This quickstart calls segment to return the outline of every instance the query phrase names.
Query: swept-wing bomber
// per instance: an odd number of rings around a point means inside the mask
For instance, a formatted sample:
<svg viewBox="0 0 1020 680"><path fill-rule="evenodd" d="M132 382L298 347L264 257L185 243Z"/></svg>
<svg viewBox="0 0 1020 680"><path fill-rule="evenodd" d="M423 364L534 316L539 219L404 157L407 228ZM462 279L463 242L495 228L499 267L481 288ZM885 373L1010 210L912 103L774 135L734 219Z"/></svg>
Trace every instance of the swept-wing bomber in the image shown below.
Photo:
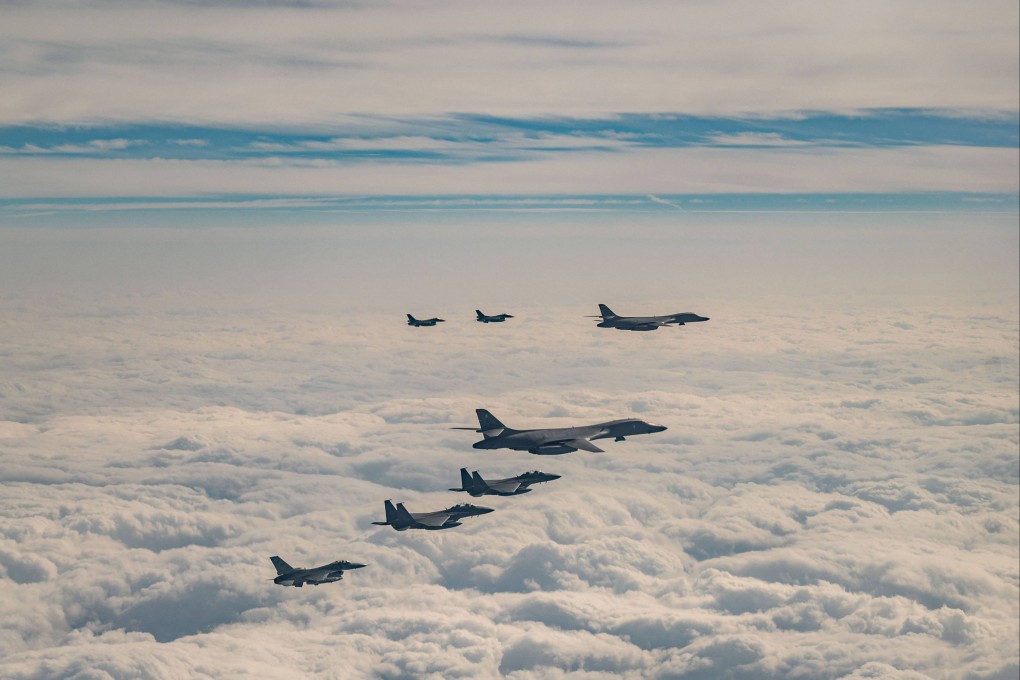
<svg viewBox="0 0 1020 680"><path fill-rule="evenodd" d="M485 514L492 512L491 508L480 507L469 504L461 504L453 506L444 510L426 513L409 513L402 503L397 503L395 507L389 499L384 502L386 517L386 522L373 522L374 525L389 526L400 532L408 529L439 530L452 528L460 525L463 518Z"/></svg>
<svg viewBox="0 0 1020 680"><path fill-rule="evenodd" d="M484 480L477 470L469 474L466 468L460 468L461 488L451 488L450 491L466 492L473 497L485 495L512 496L531 492L530 485L560 479L559 475L544 473L537 471L530 471L511 478L494 480Z"/></svg>
<svg viewBox="0 0 1020 680"><path fill-rule="evenodd" d="M471 430L483 434L484 439L473 444L475 449L493 449L506 448L525 451L539 455L555 455L581 450L593 452L603 452L591 440L612 438L616 441L624 441L627 436L660 432L668 428L636 419L623 419L576 427L517 430L507 427L486 409L475 409L480 428L456 427L451 429Z"/></svg>
<svg viewBox="0 0 1020 680"><path fill-rule="evenodd" d="M662 326L675 325L681 326L687 323L709 321L709 317L704 317L694 313L686 312L659 316L633 317L619 316L604 304L599 304L600 314L593 317L602 319L596 326L602 328L613 328L621 330L638 331L653 331Z"/></svg>
<svg viewBox="0 0 1020 680"><path fill-rule="evenodd" d="M367 565L343 561L339 561L313 568L294 568L277 555L270 558L277 571L277 575L273 580L276 584L285 586L302 587L305 583L316 585L338 581L342 579L344 570L360 569Z"/></svg>

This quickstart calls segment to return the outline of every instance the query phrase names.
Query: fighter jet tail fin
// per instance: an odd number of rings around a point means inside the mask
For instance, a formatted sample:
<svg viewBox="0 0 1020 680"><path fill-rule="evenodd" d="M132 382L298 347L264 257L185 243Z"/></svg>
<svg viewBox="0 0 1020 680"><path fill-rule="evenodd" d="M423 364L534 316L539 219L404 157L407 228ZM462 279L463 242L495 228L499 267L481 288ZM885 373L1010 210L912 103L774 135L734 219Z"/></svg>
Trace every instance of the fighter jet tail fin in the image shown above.
<svg viewBox="0 0 1020 680"><path fill-rule="evenodd" d="M484 320L484 319L486 315L481 311L477 309L475 310L476 312L477 320L481 321Z"/></svg>
<svg viewBox="0 0 1020 680"><path fill-rule="evenodd" d="M600 304L598 305L602 318L611 317L617 317L618 315L613 312L610 308L604 304Z"/></svg>
<svg viewBox="0 0 1020 680"><path fill-rule="evenodd" d="M286 562L278 556L272 556L270 559L277 571L278 575L294 571L293 567Z"/></svg>
<svg viewBox="0 0 1020 680"><path fill-rule="evenodd" d="M465 490L469 489L472 485L472 476L468 472L466 468L461 468L460 471L462 487Z"/></svg>
<svg viewBox="0 0 1020 680"><path fill-rule="evenodd" d="M396 517L398 521L406 523L411 523L415 521L412 515L406 509L402 503L398 503L396 506Z"/></svg>
<svg viewBox="0 0 1020 680"><path fill-rule="evenodd" d="M480 430L486 439L496 437L508 428L486 409L476 409L476 414L479 422Z"/></svg>
<svg viewBox="0 0 1020 680"><path fill-rule="evenodd" d="M409 322L413 322L417 321L410 313L406 314L407 317Z"/></svg>

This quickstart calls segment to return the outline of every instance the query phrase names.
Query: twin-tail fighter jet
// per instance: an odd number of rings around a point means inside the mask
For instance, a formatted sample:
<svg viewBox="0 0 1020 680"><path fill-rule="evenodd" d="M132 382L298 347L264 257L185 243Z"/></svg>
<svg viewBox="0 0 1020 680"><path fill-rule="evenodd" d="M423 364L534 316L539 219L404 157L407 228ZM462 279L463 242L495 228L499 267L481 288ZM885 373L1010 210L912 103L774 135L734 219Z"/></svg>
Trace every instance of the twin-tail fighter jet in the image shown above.
<svg viewBox="0 0 1020 680"><path fill-rule="evenodd" d="M530 485L560 479L559 475L545 473L534 471L527 472L512 478L493 480L484 480L477 470L469 474L466 468L460 468L462 488L450 488L449 491L466 492L473 497L485 495L510 496L531 492Z"/></svg>
<svg viewBox="0 0 1020 680"><path fill-rule="evenodd" d="M503 322L507 319L514 318L513 315L504 313L495 315L486 315L481 311L476 309L477 322L488 323L494 323Z"/></svg>
<svg viewBox="0 0 1020 680"><path fill-rule="evenodd" d="M434 326L440 322L445 322L445 320L440 318L421 319L417 319L409 313L406 315L408 320L406 325L417 327L427 327Z"/></svg>
<svg viewBox="0 0 1020 680"><path fill-rule="evenodd" d="M709 317L704 317L694 313L686 312L660 316L634 317L619 316L604 304L599 304L600 314L589 318L602 318L597 327L603 328L614 328L619 330L640 331L653 331L662 326L675 325L681 326L691 322L709 321Z"/></svg>
<svg viewBox="0 0 1020 680"><path fill-rule="evenodd" d="M525 451L538 455L555 455L581 450L592 452L604 452L591 441L611 437L616 441L624 441L627 436L660 432L666 430L665 426L653 424L637 419L620 419L592 425L575 427L517 430L507 427L486 409L475 409L480 428L456 427L451 429L471 430L483 434L484 439L473 444L475 449L495 449L506 448Z"/></svg>
<svg viewBox="0 0 1020 680"><path fill-rule="evenodd" d="M409 513L402 503L397 503L395 507L390 500L385 500L386 522L373 522L374 525L389 526L400 532L408 529L439 530L452 528L460 525L463 518L485 514L494 511L490 508L481 507L468 504L460 504L440 511L425 513Z"/></svg>
<svg viewBox="0 0 1020 680"><path fill-rule="evenodd" d="M302 587L305 583L316 585L338 581L342 579L344 570L360 569L367 565L342 561L338 561L318 567L305 569L301 568L294 568L277 555L270 558L277 571L277 575L273 580L276 584L285 586Z"/></svg>

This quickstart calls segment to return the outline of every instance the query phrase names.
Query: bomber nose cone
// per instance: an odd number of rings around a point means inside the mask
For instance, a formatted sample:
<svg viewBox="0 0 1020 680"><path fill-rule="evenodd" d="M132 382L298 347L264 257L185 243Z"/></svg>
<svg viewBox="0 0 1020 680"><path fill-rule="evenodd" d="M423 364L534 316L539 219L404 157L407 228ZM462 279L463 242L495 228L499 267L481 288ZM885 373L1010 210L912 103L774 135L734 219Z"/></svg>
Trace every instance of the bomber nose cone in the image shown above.
<svg viewBox="0 0 1020 680"><path fill-rule="evenodd" d="M656 425L657 426L653 426L653 432L660 432L664 431L668 429L666 426Z"/></svg>

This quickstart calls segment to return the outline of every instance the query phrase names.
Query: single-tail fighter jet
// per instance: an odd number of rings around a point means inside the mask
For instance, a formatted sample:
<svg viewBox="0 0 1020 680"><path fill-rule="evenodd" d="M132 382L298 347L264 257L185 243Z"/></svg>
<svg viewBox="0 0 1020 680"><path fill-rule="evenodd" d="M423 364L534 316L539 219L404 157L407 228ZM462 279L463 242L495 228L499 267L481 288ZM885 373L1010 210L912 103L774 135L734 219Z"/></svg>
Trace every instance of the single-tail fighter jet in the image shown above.
<svg viewBox="0 0 1020 680"><path fill-rule="evenodd" d="M506 448L525 451L538 455L556 455L581 450L592 452L604 452L591 442L597 439L612 438L616 441L624 441L627 436L660 432L666 430L664 426L653 424L637 419L621 419L585 426L562 428L515 430L506 426L485 409L475 409L480 428L456 427L451 429L471 430L483 434L484 439L473 444L475 449L493 449Z"/></svg>
<svg viewBox="0 0 1020 680"><path fill-rule="evenodd" d="M473 497L485 495L510 496L531 492L530 485L560 479L559 475L545 473L534 471L527 472L512 478L493 480L484 480L477 470L469 474L466 468L460 468L462 487L448 489L451 491L466 492Z"/></svg>
<svg viewBox="0 0 1020 680"><path fill-rule="evenodd" d="M468 504L460 504L440 511L425 513L409 513L402 503L397 503L395 507L390 500L385 500L386 522L373 522L374 525L389 526L400 532L408 529L439 530L460 526L462 518L485 514L494 511L490 508L481 507Z"/></svg>
<svg viewBox="0 0 1020 680"><path fill-rule="evenodd" d="M477 322L488 323L503 322L507 319L514 318L513 315L504 313L495 315L486 315L481 311L476 309Z"/></svg>
<svg viewBox="0 0 1020 680"><path fill-rule="evenodd" d="M271 560L277 571L277 575L273 580L277 585L301 587L306 583L316 585L338 581L342 579L344 570L360 569L367 565L342 561L338 561L318 567L306 569L293 567L278 556L271 556Z"/></svg>
<svg viewBox="0 0 1020 680"><path fill-rule="evenodd" d="M662 326L675 325L681 326L691 322L709 321L709 317L704 317L694 313L686 312L660 316L638 317L631 317L619 316L604 304L599 304L600 314L589 318L599 318L603 320L596 325L601 328L615 328L620 330L641 331L653 331Z"/></svg>
<svg viewBox="0 0 1020 680"><path fill-rule="evenodd" d="M422 320L417 319L409 313L407 315L407 325L417 327L424 327L434 326L440 322L445 322L445 320L440 318L420 319Z"/></svg>

